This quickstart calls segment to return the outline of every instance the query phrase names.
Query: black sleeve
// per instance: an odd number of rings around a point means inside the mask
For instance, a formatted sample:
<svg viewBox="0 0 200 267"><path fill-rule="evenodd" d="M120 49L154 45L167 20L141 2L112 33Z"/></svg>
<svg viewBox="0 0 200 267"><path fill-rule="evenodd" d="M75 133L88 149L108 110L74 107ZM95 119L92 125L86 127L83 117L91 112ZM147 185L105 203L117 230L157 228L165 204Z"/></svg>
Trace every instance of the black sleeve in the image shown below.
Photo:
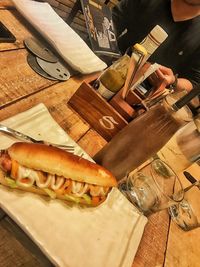
<svg viewBox="0 0 200 267"><path fill-rule="evenodd" d="M200 84L200 59L199 61L200 57L200 52L196 52L196 54L195 52L193 58L189 59L194 63L190 65L190 69L187 69L187 67L184 74L183 72L181 76L180 74L180 78L185 78L189 80L193 85L194 86L198 84ZM199 51L200 51L200 49L196 50Z"/></svg>
<svg viewBox="0 0 200 267"><path fill-rule="evenodd" d="M134 12L136 9L137 4L138 0L121 0L117 5L113 7L112 11L112 15L113 21L117 35L118 36L125 30L126 30L129 25L130 21L130 13L133 17L134 16Z"/></svg>
<svg viewBox="0 0 200 267"><path fill-rule="evenodd" d="M200 62L199 64L195 64L197 65L193 67L195 68L192 68L191 73L192 74L191 77L188 78L191 82L193 85L193 86L199 84L200 84Z"/></svg>

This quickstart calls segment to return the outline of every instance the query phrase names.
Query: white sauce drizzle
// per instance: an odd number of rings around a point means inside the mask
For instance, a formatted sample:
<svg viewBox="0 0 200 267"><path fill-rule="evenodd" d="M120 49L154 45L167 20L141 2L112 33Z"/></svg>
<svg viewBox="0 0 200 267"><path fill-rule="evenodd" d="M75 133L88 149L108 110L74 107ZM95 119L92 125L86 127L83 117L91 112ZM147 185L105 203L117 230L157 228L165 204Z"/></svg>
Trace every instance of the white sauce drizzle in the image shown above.
<svg viewBox="0 0 200 267"><path fill-rule="evenodd" d="M62 177L57 177L56 179L55 175L49 174L48 173L48 178L52 179L51 180L51 185L50 185L53 190L58 190L64 183L66 179L65 179Z"/></svg>
<svg viewBox="0 0 200 267"><path fill-rule="evenodd" d="M101 187L100 190L101 188L100 193L100 195L103 196L105 196L107 193L109 189L109 187Z"/></svg>
<svg viewBox="0 0 200 267"><path fill-rule="evenodd" d="M27 187L27 188L32 186L33 185L35 181L35 177L32 177L35 175L32 175L32 170L24 167L23 166L19 166L18 171L16 183L20 185L20 186ZM25 178L30 182L24 183L26 182L22 182L22 178L23 179Z"/></svg>
<svg viewBox="0 0 200 267"><path fill-rule="evenodd" d="M46 181L43 183L44 182L40 182L40 180L39 176L37 172L33 172L35 173L35 177L36 185L40 188L46 188L50 185L51 181L51 178L47 177Z"/></svg>
<svg viewBox="0 0 200 267"><path fill-rule="evenodd" d="M76 194L77 193L81 190L82 186L83 185L79 182L72 181L72 193Z"/></svg>
<svg viewBox="0 0 200 267"><path fill-rule="evenodd" d="M95 197L95 196L99 196L100 194L101 188L99 187L98 189L96 186L92 185L91 187L90 185L90 194Z"/></svg>
<svg viewBox="0 0 200 267"><path fill-rule="evenodd" d="M76 196L80 197L84 194L85 194L88 189L88 186L90 185L86 184L82 187L82 190L78 190L80 191L76 193Z"/></svg>
<svg viewBox="0 0 200 267"><path fill-rule="evenodd" d="M40 179L39 174L35 171L31 169L21 166L19 166L18 171L16 183L20 185L20 186L27 187L27 188L33 186L34 182L36 182L36 185L40 188L47 188L50 186L52 190L57 190L62 187L65 182L66 179L63 177L55 177L57 176L50 174L49 173L45 182L41 182ZM110 188L97 186L94 185L90 186L88 184L74 181L72 179L72 193L79 197L80 197L87 192L88 188L89 187L90 187L90 192L91 196L105 196L109 189ZM22 180L26 178L29 182L23 182Z"/></svg>
<svg viewBox="0 0 200 267"><path fill-rule="evenodd" d="M110 188L95 186L96 185L92 185L91 187L90 185L90 192L91 196L105 196L109 189Z"/></svg>

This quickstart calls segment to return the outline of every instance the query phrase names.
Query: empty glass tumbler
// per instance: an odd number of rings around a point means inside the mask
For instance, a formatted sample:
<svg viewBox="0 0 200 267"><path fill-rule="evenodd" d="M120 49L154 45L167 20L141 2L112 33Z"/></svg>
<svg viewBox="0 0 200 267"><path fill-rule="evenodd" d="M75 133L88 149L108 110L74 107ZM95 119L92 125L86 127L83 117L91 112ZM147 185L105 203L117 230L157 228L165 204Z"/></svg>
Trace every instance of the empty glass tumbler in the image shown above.
<svg viewBox="0 0 200 267"><path fill-rule="evenodd" d="M172 205L180 202L183 198L184 193L183 190L182 185L178 177L170 167L160 159L154 159L154 160L137 171L129 174L128 177L119 183L119 189L143 214L148 215L155 212L168 208ZM177 196L174 199L174 193Z"/></svg>
<svg viewBox="0 0 200 267"><path fill-rule="evenodd" d="M184 199L180 202L173 205L169 208L169 212L173 220L182 230L187 231L200 227L200 204L199 206L200 200L200 183L196 181L195 185L189 187L183 190L185 191L184 195Z"/></svg>

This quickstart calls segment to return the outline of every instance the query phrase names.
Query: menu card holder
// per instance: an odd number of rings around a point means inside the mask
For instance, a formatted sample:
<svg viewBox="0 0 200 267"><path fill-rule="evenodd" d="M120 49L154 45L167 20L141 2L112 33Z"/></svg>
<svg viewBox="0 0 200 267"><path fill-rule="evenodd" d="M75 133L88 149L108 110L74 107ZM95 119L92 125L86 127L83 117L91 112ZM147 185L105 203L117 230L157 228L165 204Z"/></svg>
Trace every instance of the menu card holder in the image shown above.
<svg viewBox="0 0 200 267"><path fill-rule="evenodd" d="M92 49L94 53L100 56L107 56L111 58L119 58L121 55L117 42L116 34L114 26L112 19L112 13L110 7L102 3L98 0L81 0L81 3L89 36L90 41L91 43Z"/></svg>

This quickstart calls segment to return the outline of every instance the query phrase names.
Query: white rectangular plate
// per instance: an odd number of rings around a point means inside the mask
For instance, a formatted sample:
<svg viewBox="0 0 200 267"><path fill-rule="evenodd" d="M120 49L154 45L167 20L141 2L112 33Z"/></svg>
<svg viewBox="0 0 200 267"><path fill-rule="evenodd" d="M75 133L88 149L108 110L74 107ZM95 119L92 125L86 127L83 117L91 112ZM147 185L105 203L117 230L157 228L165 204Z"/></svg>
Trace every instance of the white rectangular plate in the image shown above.
<svg viewBox="0 0 200 267"><path fill-rule="evenodd" d="M81 208L75 205L70 205L58 200L49 200L35 194L13 190L0 186L0 206L31 238L54 264L61 267L77 267L81 266L94 267L113 267L117 266L128 267L132 266L132 262L136 252L143 233L147 218L140 214L120 192L117 188L113 189L104 203L98 207L94 208ZM27 111L19 114L1 123L31 136L53 142L64 144L74 144L76 154L84 153L84 158L91 159L64 131L53 119L46 108L42 103ZM5 148L17 141L0 133L0 149Z"/></svg>

